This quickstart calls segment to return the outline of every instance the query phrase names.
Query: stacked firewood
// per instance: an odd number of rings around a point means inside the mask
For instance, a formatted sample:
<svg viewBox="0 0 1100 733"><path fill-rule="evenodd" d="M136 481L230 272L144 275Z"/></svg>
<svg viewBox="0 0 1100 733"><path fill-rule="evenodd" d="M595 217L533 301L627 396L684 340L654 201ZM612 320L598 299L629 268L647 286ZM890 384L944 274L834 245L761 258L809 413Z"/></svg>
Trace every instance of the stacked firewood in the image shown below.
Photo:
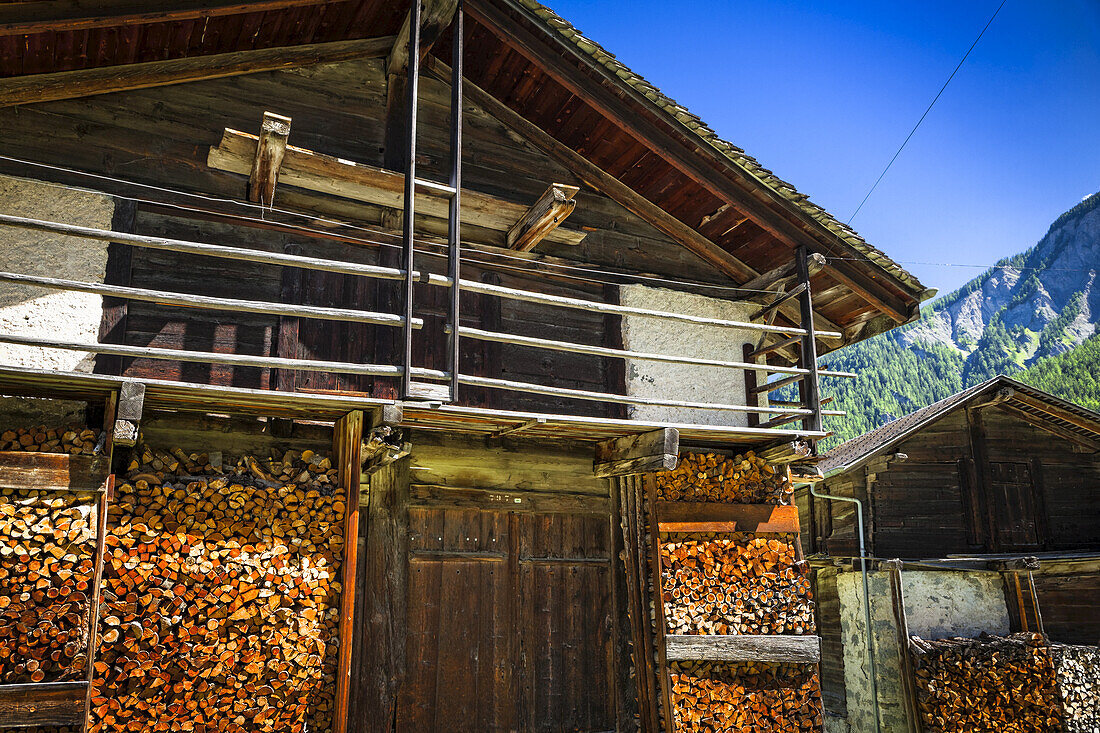
<svg viewBox="0 0 1100 733"><path fill-rule="evenodd" d="M86 493L57 493L6 489L0 492L0 683L48 682L81 679L86 675L88 631L94 580L96 537L94 496Z"/></svg>
<svg viewBox="0 0 1100 733"><path fill-rule="evenodd" d="M102 432L86 428L75 427L65 428L48 428L44 426L11 429L0 432L0 451L24 451L91 455L101 448L100 443Z"/></svg>
<svg viewBox="0 0 1100 733"><path fill-rule="evenodd" d="M919 707L925 733L964 733L991 732L1004 733L1061 731L1061 703L1056 685L1053 662L1045 636L1025 632L1003 637L984 634L976 639L957 638L927 641L912 636L910 647L914 658Z"/></svg>
<svg viewBox="0 0 1100 733"><path fill-rule="evenodd" d="M786 472L778 469L750 451L743 455L739 454L731 457L712 453L682 453L676 470L656 474L657 499L672 501L699 502L718 502L790 505L793 489L786 477Z"/></svg>
<svg viewBox="0 0 1100 733"><path fill-rule="evenodd" d="M247 457L223 466L221 456L139 446L109 511L100 623L100 644L94 668L91 733L123 730L166 731L325 731L331 728L334 707L345 497L329 459L305 450L262 459Z"/></svg>
<svg viewBox="0 0 1100 733"><path fill-rule="evenodd" d="M751 663L676 662L670 665L673 703L677 731L764 733L779 732L820 731L822 726L819 679L815 667L806 665Z"/></svg>
<svg viewBox="0 0 1100 733"><path fill-rule="evenodd" d="M1056 678L1063 706L1066 733L1095 733L1100 730L1100 647L1056 644L1051 647L1056 673Z"/></svg>
<svg viewBox="0 0 1100 733"><path fill-rule="evenodd" d="M813 605L809 580L796 568L794 537L782 535L772 536L696 534L694 535L662 535L661 552L663 597L669 634L808 634L814 632Z"/></svg>

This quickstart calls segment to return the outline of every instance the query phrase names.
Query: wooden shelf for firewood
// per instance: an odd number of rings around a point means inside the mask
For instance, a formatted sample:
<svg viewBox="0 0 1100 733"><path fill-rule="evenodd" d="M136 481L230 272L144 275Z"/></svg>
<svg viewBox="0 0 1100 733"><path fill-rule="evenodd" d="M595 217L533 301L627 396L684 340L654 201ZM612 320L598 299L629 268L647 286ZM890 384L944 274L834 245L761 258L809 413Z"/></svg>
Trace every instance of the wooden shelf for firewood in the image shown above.
<svg viewBox="0 0 1100 733"><path fill-rule="evenodd" d="M811 635L665 635L665 653L668 661L749 661L779 663L804 663L811 664L820 662L820 637Z"/></svg>
<svg viewBox="0 0 1100 733"><path fill-rule="evenodd" d="M799 533L798 511L796 506L779 506L764 504L732 504L712 502L683 502L657 501L656 506L659 532L739 532L762 533Z"/></svg>
<svg viewBox="0 0 1100 733"><path fill-rule="evenodd" d="M0 728L29 728L39 726L66 725L81 725L85 719L85 704L88 687L88 681L23 684L0 685Z"/></svg>
<svg viewBox="0 0 1100 733"><path fill-rule="evenodd" d="M11 451L0 451L0 489L97 492L104 490L110 469L110 462L106 455L97 456Z"/></svg>

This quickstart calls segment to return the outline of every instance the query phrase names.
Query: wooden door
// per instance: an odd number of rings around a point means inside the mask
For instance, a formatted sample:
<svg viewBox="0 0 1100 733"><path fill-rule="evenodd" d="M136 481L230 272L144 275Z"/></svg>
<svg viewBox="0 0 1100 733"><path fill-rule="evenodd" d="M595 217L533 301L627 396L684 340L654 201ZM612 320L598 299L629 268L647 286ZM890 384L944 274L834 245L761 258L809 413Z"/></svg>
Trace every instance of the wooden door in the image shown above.
<svg viewBox="0 0 1100 733"><path fill-rule="evenodd" d="M1039 547L1040 541L1038 534L1033 482L1030 465L1022 462L990 462L990 498L993 505L995 542L998 549L1025 549Z"/></svg>
<svg viewBox="0 0 1100 733"><path fill-rule="evenodd" d="M510 513L496 510L413 508L409 512L408 625L406 636L406 677L398 698L397 731L607 731L615 728L610 595L609 518L560 514Z"/></svg>

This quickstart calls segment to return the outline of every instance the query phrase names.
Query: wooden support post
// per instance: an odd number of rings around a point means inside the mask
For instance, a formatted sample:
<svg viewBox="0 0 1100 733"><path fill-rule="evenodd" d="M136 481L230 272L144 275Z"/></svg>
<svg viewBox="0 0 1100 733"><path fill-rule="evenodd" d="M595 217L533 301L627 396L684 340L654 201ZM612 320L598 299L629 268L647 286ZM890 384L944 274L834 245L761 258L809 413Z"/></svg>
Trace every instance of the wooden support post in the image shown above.
<svg viewBox="0 0 1100 733"><path fill-rule="evenodd" d="M803 407L813 410L813 414L803 420L803 429L810 431L823 431L823 424L821 410L817 359L816 340L814 334L814 322L815 318L810 287L810 276L808 252L805 246L800 246L796 253L796 265L798 279L803 286L798 297L801 317L800 326L808 332L802 339L800 353L803 368L809 369L810 373L799 384L799 393Z"/></svg>
<svg viewBox="0 0 1100 733"><path fill-rule="evenodd" d="M511 249L524 252L532 250L567 218L576 206L575 194L579 191L579 187L565 184L553 183L507 232L506 237L507 246Z"/></svg>
<svg viewBox="0 0 1100 733"><path fill-rule="evenodd" d="M352 678L356 681L354 698L349 706L358 733L389 733L392 729L399 691L405 674L406 654L405 650L408 537L408 510L410 486L409 459L399 459L382 464L377 471L361 478L369 482L365 514L360 520L364 536L359 576L361 587L356 612L360 620L356 625L357 657L353 664ZM386 415L376 413L372 419L372 430L383 425Z"/></svg>
<svg viewBox="0 0 1100 733"><path fill-rule="evenodd" d="M916 682L909 641L909 632L904 602L904 589L902 575L902 564L900 560L893 560L885 563L890 572L891 596L899 656L902 663L902 690L909 733L921 733L920 715L917 703Z"/></svg>
<svg viewBox="0 0 1100 733"><path fill-rule="evenodd" d="M141 382L127 381L120 387L116 419L113 428L114 444L129 447L136 445L139 435L145 392L145 385Z"/></svg>
<svg viewBox="0 0 1100 733"><path fill-rule="evenodd" d="M759 384L756 370L745 370L744 375L745 401L746 405L758 407L760 403L757 390ZM757 349L750 343L744 343L743 348L743 361L748 362L754 362ZM747 418L748 427L757 427L760 422L760 416L756 413L748 413ZM765 338L767 334L762 334L761 339ZM797 340L799 337L791 337Z"/></svg>
<svg viewBox="0 0 1100 733"><path fill-rule="evenodd" d="M364 422L364 412L356 410L349 413L336 422L333 431L333 452L337 462L339 486L345 490L344 550L341 605L339 624L339 652L337 667L335 708L333 722L333 733L343 733L347 732L351 680L352 642L355 628L354 615L356 591L359 514L359 492L361 472L361 452Z"/></svg>
<svg viewBox="0 0 1100 733"><path fill-rule="evenodd" d="M656 430L607 440L596 445L596 456L593 469L596 476L604 478L631 474L640 474L671 470L675 468L678 462L679 440L678 430L672 428L664 428Z"/></svg>
<svg viewBox="0 0 1100 733"><path fill-rule="evenodd" d="M631 646L633 636L630 610L631 598L627 569L628 565L624 535L624 518L621 492L624 481L614 478L610 482L610 555L612 560L611 593L613 620L613 667L615 679L613 690L615 695L616 731L631 730L640 711L638 691L632 679Z"/></svg>
<svg viewBox="0 0 1100 733"><path fill-rule="evenodd" d="M284 156L291 127L291 118L265 111L262 119L261 128L249 181L249 200L267 206L272 206L280 167Z"/></svg>
<svg viewBox="0 0 1100 733"><path fill-rule="evenodd" d="M649 613L649 607L646 588L648 575L643 508L643 483L641 477L627 475L611 479L618 483L623 531L623 559L628 595L628 609L641 733L659 733L659 725L656 653Z"/></svg>

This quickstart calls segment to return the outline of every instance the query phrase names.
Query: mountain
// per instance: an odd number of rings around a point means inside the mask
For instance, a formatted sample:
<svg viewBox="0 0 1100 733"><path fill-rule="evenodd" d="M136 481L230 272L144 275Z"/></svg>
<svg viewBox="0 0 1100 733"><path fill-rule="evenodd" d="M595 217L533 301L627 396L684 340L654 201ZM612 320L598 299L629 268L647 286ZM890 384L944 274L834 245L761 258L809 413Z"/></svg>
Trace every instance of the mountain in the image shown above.
<svg viewBox="0 0 1100 733"><path fill-rule="evenodd" d="M1100 344L1094 340L1080 355L1060 362L1051 358L1078 352L1078 347L1095 334L1100 323L1100 284L1095 280L1100 267L1100 192L1088 197L1055 220L1044 237L1031 249L1001 261L959 289L924 306L920 320L831 354L821 360L831 368L857 372L857 379L826 378L822 393L836 398L831 406L848 411L848 416L828 418L827 427L836 433L824 446L829 447L998 374L1013 374L1032 367L1026 374L1043 382L1041 388L1072 400L1074 396L1060 393L1059 375L1078 374L1089 362L1100 367Z"/></svg>

